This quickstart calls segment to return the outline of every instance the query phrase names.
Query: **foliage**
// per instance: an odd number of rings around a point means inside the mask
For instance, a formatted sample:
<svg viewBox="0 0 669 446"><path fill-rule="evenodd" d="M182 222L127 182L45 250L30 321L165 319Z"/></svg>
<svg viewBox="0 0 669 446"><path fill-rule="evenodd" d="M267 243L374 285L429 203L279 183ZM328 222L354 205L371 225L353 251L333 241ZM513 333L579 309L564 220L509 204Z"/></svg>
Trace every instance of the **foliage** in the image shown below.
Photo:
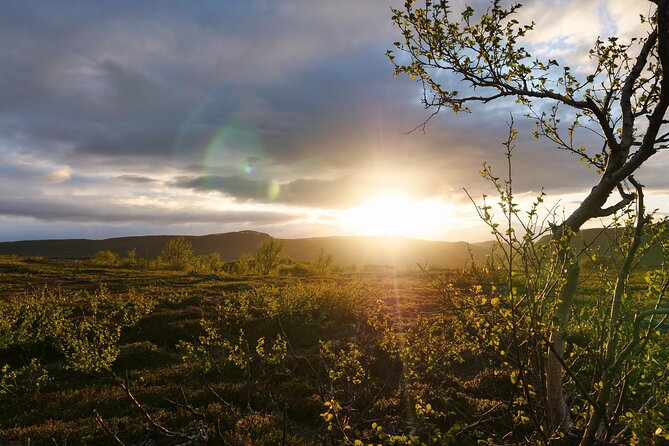
<svg viewBox="0 0 669 446"><path fill-rule="evenodd" d="M195 256L191 262L191 267L193 271L199 274L214 274L219 271L222 263L221 261L220 254L216 253L212 253L208 254Z"/></svg>
<svg viewBox="0 0 669 446"><path fill-rule="evenodd" d="M326 342L320 341L320 352L321 360L324 364L326 369L331 391L334 393L335 389L341 390L345 399L354 399L359 389L368 378L368 374L362 362L364 356L357 345L353 342L349 342L345 345L341 346L337 343L332 341Z"/></svg>
<svg viewBox="0 0 669 446"><path fill-rule="evenodd" d="M468 324L475 322L486 334L515 349L504 364L514 365L512 380L519 393L512 400L523 406L516 419L532 424L512 431L545 444L568 434L578 436L582 446L609 439L617 412L613 398L624 393L621 384L622 371L651 339L639 329L648 318L665 317L669 311L659 299L653 303L650 296L635 296L628 287L629 277L645 249L643 237L659 240L658 227L645 212L643 187L632 175L668 142L664 117L669 107L666 92L669 87L669 77L663 76L669 66L669 2L653 1L649 17L641 17L644 33L626 43L615 37L597 40L588 54L592 61L590 74L581 74L553 59L543 60L532 55L522 43L535 24L522 24L517 20L518 4L505 7L500 0L493 0L482 14L467 5L460 14L453 13L447 0L425 2L424 8L409 0L402 9L393 8L393 19L404 39L394 45L408 58L400 58L392 51L387 52L397 74L406 74L422 83L425 106L469 112L472 104L485 104L503 98L512 98L525 107L536 126L535 136L576 155L589 167L594 167L599 178L586 197L564 220L550 225L551 248L542 252L537 248L535 222L538 200L528 213L527 226L519 217L520 209L514 205L510 161L515 132L512 121L506 146L510 172L506 181L499 181L485 165L483 175L496 186L505 225L498 225L485 202L478 208L480 217L489 224L503 251L501 258L508 273L507 289L495 297L499 310L480 315L457 311L458 319ZM604 282L610 284L607 298L599 297L598 306L590 307L588 302L579 302L580 262L571 242L586 222L611 216L614 223L624 220L622 215L627 215L628 238L612 276ZM592 147L577 143L587 131L600 136L603 144ZM576 341L579 334L598 341L593 349ZM577 351L590 359L574 365L569 357ZM576 315L596 321L594 331L579 322ZM617 191L621 197L615 205L607 206L608 198ZM464 95L452 87L458 80L468 91ZM579 396L568 407L566 396L574 392ZM638 126L636 119L645 116L648 121ZM539 351L543 347L547 354L545 363ZM516 227L525 233L516 236Z"/></svg>
<svg viewBox="0 0 669 446"><path fill-rule="evenodd" d="M269 317L289 321L298 321L302 324L324 323L329 320L349 321L354 320L361 315L367 298L366 294L367 290L357 281L338 282L334 281L322 281L314 283L305 283L299 282L288 288L280 288L269 286L256 289L248 292L262 307Z"/></svg>
<svg viewBox="0 0 669 446"><path fill-rule="evenodd" d="M255 259L253 255L246 253L242 253L234 268L234 272L241 275L247 275L254 274L256 269L255 268Z"/></svg>
<svg viewBox="0 0 669 446"><path fill-rule="evenodd" d="M14 346L45 342L54 334L62 331L63 325L67 319L72 316L72 308L68 306L69 294L64 292L60 289L52 289L44 287L39 289L11 295L0 302L0 349L6 349Z"/></svg>
<svg viewBox="0 0 669 446"><path fill-rule="evenodd" d="M153 309L156 302L132 290L124 295L111 295L103 284L99 289L92 293L84 292L66 292L60 289L43 288L10 297L0 303L0 349L4 349L43 344L57 350L63 355L67 368L83 372L98 372L109 369L118 355L118 345L122 328L132 326Z"/></svg>
<svg viewBox="0 0 669 446"><path fill-rule="evenodd" d="M56 346L63 354L67 362L67 367L80 372L99 372L105 370L109 370L119 354L119 341L123 327L133 326L142 318L152 311L155 304L154 300L145 298L132 290L126 296L114 296L110 294L106 286L102 286L93 293L84 293L83 298L75 300L77 307L75 311L78 317L66 320L56 339Z"/></svg>
<svg viewBox="0 0 669 446"><path fill-rule="evenodd" d="M135 248L131 248L133 249L128 250L126 254L126 257L122 259L122 263L126 266L131 267L137 266L138 262L137 253Z"/></svg>
<svg viewBox="0 0 669 446"><path fill-rule="evenodd" d="M4 395L18 396L22 392L29 390L37 390L49 381L50 378L47 370L43 368L39 360L33 357L29 363L15 369L6 364L0 368L0 398Z"/></svg>
<svg viewBox="0 0 669 446"><path fill-rule="evenodd" d="M332 254L326 254L325 249L321 247L315 266L316 271L321 275L325 275L329 274L332 268L334 262L334 258Z"/></svg>
<svg viewBox="0 0 669 446"><path fill-rule="evenodd" d="M92 260L94 264L101 265L115 265L119 264L121 260L119 255L111 251L107 250L103 250L96 253Z"/></svg>
<svg viewBox="0 0 669 446"><path fill-rule="evenodd" d="M175 437L163 437L129 398L119 400L118 381L98 378L126 371L135 399L157 423L183 433L197 426L204 428L213 443L279 444L349 444L502 444L541 442L533 427L544 393L541 376L531 371L543 357L545 325L527 319L550 318L550 310L542 314L530 305L533 284L525 278L520 240L515 241L513 287L508 287L508 268L501 245L487 263L451 271L380 273L353 278L332 272L326 277L246 277L227 275L219 281L162 270L127 269L121 265L84 271L76 264L12 260L13 271L31 264L34 272L11 277L16 287L4 289L0 307L1 356L6 367L0 376L7 391L0 398L0 438L13 442L51 443L51 438L102 444L112 440L107 431L90 420L94 408L111 431L129 445L149 438L158 444L174 442ZM641 339L618 376L625 377L620 413L611 415L613 437L624 430L617 442L660 443L666 430L668 354L666 328L658 317L638 324ZM607 312L604 303L624 256L617 255L616 263L594 261L584 274L583 299L575 306L567 362L589 395L595 395L602 362L603 325L595 322ZM637 305L662 296L669 280L664 272L652 270L631 276L625 304L622 341L634 336L632 319ZM589 407L572 378L566 383L573 396L572 417L575 426L583 426ZM56 274L65 281L74 276L84 283L108 282L106 286L31 287L27 284L51 281ZM610 248L624 253L628 218L623 216ZM549 243L538 243L547 267L556 249ZM526 276L538 281L551 277L536 268ZM507 238L505 223L494 227ZM496 205L487 210L493 217L501 211ZM514 334L528 341L513 345ZM58 422L50 421L55 413L62 414ZM523 359L533 351L532 361Z"/></svg>
<svg viewBox="0 0 669 446"><path fill-rule="evenodd" d="M283 243L280 239L270 238L269 240L261 244L254 256L255 264L255 269L258 274L267 275L271 273L278 265L280 258L280 254L283 248Z"/></svg>
<svg viewBox="0 0 669 446"><path fill-rule="evenodd" d="M184 237L177 237L168 241L161 254L161 262L169 268L175 270L185 270L190 266L195 254L193 248L192 243L188 242Z"/></svg>
<svg viewBox="0 0 669 446"><path fill-rule="evenodd" d="M185 350L184 360L192 363L196 362L201 364L204 373L213 369L220 370L227 365L233 365L243 372L248 372L253 364L257 363L267 366L277 366L281 364L286 354L286 342L279 334L269 346L264 337L258 338L254 344L249 342L243 329L240 329L237 336L226 336L218 329L217 324L202 319L201 324L205 334L199 337L195 343L181 342L179 348ZM252 349L251 345L255 345Z"/></svg>
<svg viewBox="0 0 669 446"><path fill-rule="evenodd" d="M189 342L181 341L177 347L184 351L183 361L193 364L198 364L204 373L216 369L221 375L225 375L224 371L226 367L233 367L240 371L245 376L246 386L246 405L250 410L252 403L252 389L253 385L267 376L268 369L274 369L281 368L287 353L287 343L281 334L277 335L270 345L263 336L250 343L243 328L233 334L225 322L231 320L224 316L215 321L202 320L201 325L205 334L198 337L195 342ZM267 380L264 385L268 385Z"/></svg>

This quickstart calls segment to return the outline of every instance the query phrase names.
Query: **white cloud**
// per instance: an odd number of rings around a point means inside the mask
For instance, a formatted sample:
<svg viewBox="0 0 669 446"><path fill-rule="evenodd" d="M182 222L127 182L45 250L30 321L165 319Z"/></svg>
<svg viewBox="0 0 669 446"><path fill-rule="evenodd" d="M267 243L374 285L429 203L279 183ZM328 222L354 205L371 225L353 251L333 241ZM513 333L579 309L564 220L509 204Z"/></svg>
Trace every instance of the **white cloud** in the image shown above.
<svg viewBox="0 0 669 446"><path fill-rule="evenodd" d="M588 70L595 62L588 59L588 50L593 47L597 37L604 39L614 36L620 37L621 42L627 42L633 37L643 37L645 27L640 23L639 14L648 15L650 2L623 0L597 0L593 1L571 0L535 0L523 6L518 13L521 23L535 22L535 29L528 34L527 41L535 49L534 53L539 56L558 59L563 65L568 65L580 70Z"/></svg>

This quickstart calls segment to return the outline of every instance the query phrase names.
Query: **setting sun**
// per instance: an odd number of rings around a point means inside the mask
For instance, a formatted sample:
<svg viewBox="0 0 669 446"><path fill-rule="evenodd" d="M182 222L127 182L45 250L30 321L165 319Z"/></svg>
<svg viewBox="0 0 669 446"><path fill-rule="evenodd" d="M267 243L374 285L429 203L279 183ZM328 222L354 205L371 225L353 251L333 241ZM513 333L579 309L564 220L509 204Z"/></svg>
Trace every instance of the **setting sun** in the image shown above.
<svg viewBox="0 0 669 446"><path fill-rule="evenodd" d="M435 230L443 225L448 218L448 210L444 204L437 200L413 200L400 192L392 191L386 191L369 198L359 207L353 208L345 212L341 218L341 226L359 235L427 237Z"/></svg>

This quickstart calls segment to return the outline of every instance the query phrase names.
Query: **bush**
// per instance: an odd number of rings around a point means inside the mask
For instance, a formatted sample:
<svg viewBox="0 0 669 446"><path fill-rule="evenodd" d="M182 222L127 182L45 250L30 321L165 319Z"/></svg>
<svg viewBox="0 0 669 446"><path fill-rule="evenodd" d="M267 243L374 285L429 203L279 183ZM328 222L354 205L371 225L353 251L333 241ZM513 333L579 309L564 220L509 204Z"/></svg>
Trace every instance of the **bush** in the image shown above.
<svg viewBox="0 0 669 446"><path fill-rule="evenodd" d="M220 268L222 263L221 261L220 254L216 253L211 253L203 255L196 256L191 263L191 267L193 271L199 274L213 274L217 272Z"/></svg>
<svg viewBox="0 0 669 446"><path fill-rule="evenodd" d="M367 294L361 285L356 282L348 282L342 283L330 281L314 283L298 283L281 289L269 286L251 290L244 294L252 295L249 300L257 303L269 317L298 321L302 324L317 322L337 320L350 322L362 314L367 301Z"/></svg>
<svg viewBox="0 0 669 446"><path fill-rule="evenodd" d="M135 325L138 321L152 310L156 301L134 291L121 295L112 295L104 285L93 293L81 292L65 292L58 289L43 288L37 291L11 296L5 301L0 303L0 349L24 348L30 345L47 345L52 347L64 356L67 368L83 372L98 372L109 369L119 353L118 342L123 328Z"/></svg>
<svg viewBox="0 0 669 446"><path fill-rule="evenodd" d="M254 260L255 260L255 266L257 274L266 275L271 273L278 265L280 257L279 257L283 247L283 242L274 238L270 238L269 240L261 245L256 252Z"/></svg>
<svg viewBox="0 0 669 446"><path fill-rule="evenodd" d="M107 250L103 250L96 253L93 258L93 263L99 265L118 265L121 259L119 255L111 251Z"/></svg>
<svg viewBox="0 0 669 446"><path fill-rule="evenodd" d="M162 263L168 268L174 270L184 270L191 266L194 256L194 252L192 244L190 242L186 241L184 237L178 237L168 241L160 256Z"/></svg>

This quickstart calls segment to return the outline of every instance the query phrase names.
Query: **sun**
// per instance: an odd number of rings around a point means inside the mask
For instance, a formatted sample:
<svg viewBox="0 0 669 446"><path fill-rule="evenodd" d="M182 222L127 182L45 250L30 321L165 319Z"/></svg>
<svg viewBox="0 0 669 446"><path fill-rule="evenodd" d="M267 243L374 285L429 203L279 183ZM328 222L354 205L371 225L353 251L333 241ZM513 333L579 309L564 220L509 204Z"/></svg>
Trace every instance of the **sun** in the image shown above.
<svg viewBox="0 0 669 446"><path fill-rule="evenodd" d="M443 226L448 219L448 210L444 203L438 200L413 200L401 192L395 191L383 191L367 199L361 206L343 211L340 225L348 231L360 235L387 236L428 237L439 229L443 229Z"/></svg>

